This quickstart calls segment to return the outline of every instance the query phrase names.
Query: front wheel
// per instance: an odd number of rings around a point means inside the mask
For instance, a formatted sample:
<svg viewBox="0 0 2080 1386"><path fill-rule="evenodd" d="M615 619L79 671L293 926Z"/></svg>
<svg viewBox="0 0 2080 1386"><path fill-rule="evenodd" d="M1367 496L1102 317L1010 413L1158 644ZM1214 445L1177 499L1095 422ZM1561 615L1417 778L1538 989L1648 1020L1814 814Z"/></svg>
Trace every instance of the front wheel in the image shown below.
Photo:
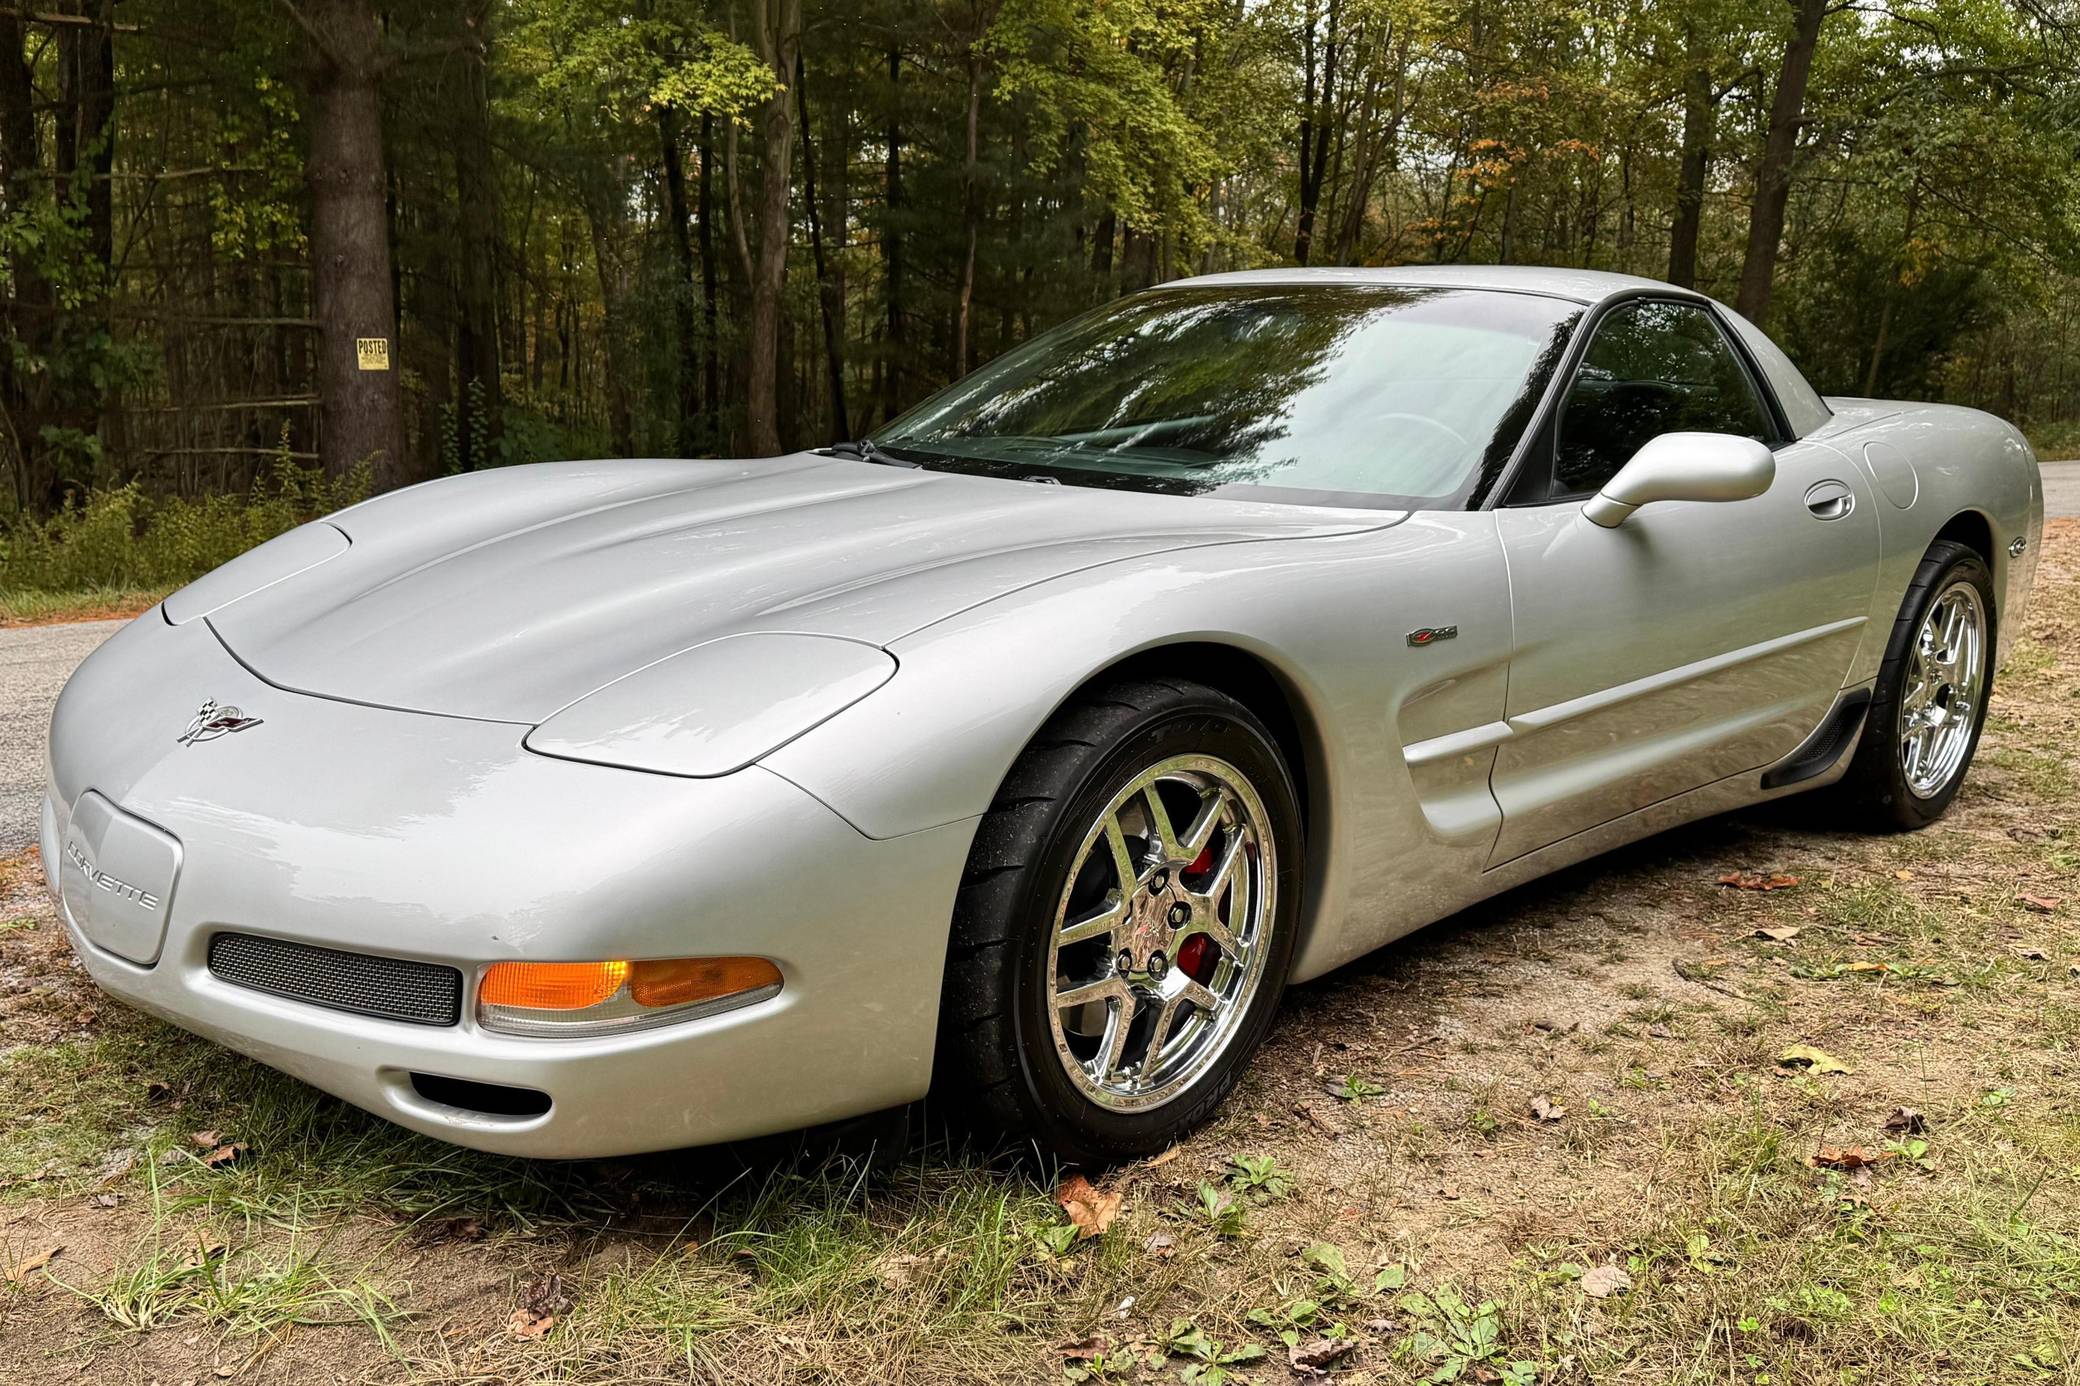
<svg viewBox="0 0 2080 1386"><path fill-rule="evenodd" d="M1978 743L1991 690L1996 631L1993 583L1983 558L1963 545L1939 540L1921 562L1893 630L1856 757L1843 785L1867 825L1882 830L1913 830L1933 822L1945 812L1960 787Z"/></svg>
<svg viewBox="0 0 2080 1386"><path fill-rule="evenodd" d="M946 977L939 1085L943 1096L990 1129L1079 1163L1103 1163L1157 1152L1205 1119L1232 1088L1271 1024L1293 950L1302 852L1299 808L1291 776L1272 736L1248 709L1223 693L1192 683L1133 679L1092 691L1058 713L1012 769L978 832L958 900Z"/></svg>

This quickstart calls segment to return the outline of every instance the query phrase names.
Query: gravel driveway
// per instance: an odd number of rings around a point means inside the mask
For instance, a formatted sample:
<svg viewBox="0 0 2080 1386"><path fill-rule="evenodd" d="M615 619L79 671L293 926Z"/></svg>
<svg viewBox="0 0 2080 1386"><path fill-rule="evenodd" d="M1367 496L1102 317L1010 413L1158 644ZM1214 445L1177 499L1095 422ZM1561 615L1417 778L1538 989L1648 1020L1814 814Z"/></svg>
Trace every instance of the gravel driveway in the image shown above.
<svg viewBox="0 0 2080 1386"><path fill-rule="evenodd" d="M61 686L80 661L125 622L114 620L0 630L0 857L16 854L35 843L40 799L44 780L44 746L51 710Z"/></svg>

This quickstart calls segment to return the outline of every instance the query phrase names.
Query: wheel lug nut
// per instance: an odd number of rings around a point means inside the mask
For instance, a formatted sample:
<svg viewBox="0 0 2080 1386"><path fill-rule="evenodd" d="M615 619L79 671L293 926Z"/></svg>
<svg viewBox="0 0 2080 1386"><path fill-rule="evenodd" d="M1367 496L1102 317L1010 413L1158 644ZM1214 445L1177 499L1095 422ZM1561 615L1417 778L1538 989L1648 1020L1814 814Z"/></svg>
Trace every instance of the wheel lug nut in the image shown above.
<svg viewBox="0 0 2080 1386"><path fill-rule="evenodd" d="M1181 927L1189 921L1190 915L1190 908L1181 902L1172 906L1168 915L1169 923L1174 927Z"/></svg>
<svg viewBox="0 0 2080 1386"><path fill-rule="evenodd" d="M1168 963L1164 954L1159 951L1152 955L1149 965L1150 974L1159 979L1164 975L1167 970Z"/></svg>
<svg viewBox="0 0 2080 1386"><path fill-rule="evenodd" d="M1169 880L1169 873L1164 870L1157 870L1150 880L1150 892L1160 892L1167 888Z"/></svg>
<svg viewBox="0 0 2080 1386"><path fill-rule="evenodd" d="M1132 970L1132 954L1126 950L1121 950L1115 963L1117 971L1124 973Z"/></svg>

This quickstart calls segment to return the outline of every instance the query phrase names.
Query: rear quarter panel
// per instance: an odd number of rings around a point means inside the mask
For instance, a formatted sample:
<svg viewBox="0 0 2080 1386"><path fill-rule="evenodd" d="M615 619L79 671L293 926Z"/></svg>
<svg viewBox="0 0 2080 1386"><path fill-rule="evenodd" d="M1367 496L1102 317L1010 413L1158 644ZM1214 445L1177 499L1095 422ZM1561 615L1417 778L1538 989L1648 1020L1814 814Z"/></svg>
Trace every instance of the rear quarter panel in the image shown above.
<svg viewBox="0 0 2080 1386"><path fill-rule="evenodd" d="M1874 677L1883 658L1884 642L1922 556L1945 528L1964 516L1979 516L1992 536L1990 562L1997 594L1998 658L2005 661L2023 622L2041 544L2044 503L2037 459L2018 429L1993 415L1961 406L1840 398L1829 399L1835 419L1809 439L1835 449L1872 480L1880 513L1881 557L1871 628L1873 636L1859 652L1851 683ZM2008 551L2017 538L2025 542L2020 556Z"/></svg>

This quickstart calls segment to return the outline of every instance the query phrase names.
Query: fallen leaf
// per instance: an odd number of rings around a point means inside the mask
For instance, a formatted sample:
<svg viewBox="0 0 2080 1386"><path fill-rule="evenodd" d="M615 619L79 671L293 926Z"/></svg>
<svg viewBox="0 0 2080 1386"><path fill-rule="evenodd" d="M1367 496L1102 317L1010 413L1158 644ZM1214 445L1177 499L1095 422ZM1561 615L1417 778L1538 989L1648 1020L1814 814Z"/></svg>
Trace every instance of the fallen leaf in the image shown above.
<svg viewBox="0 0 2080 1386"><path fill-rule="evenodd" d="M1174 1254L1175 1244L1174 1238L1170 1234L1158 1232L1148 1237L1142 1246L1145 1252L1166 1260Z"/></svg>
<svg viewBox="0 0 2080 1386"><path fill-rule="evenodd" d="M1801 934L1800 926L1772 926L1756 928L1752 937L1778 942L1786 942Z"/></svg>
<svg viewBox="0 0 2080 1386"><path fill-rule="evenodd" d="M1629 1291L1633 1285L1632 1277L1624 1270L1613 1264L1605 1264L1593 1268L1585 1273L1579 1282L1584 1293L1594 1298L1605 1298L1615 1294Z"/></svg>
<svg viewBox="0 0 2080 1386"><path fill-rule="evenodd" d="M1915 877L1915 873L1910 869L1901 868L1897 870L1893 873L1896 879L1903 881L1912 881Z"/></svg>
<svg viewBox="0 0 2080 1386"><path fill-rule="evenodd" d="M556 1315L535 1315L525 1308L516 1308L510 1316L509 1325L516 1336L525 1339L536 1339L547 1333L556 1323Z"/></svg>
<svg viewBox="0 0 2080 1386"><path fill-rule="evenodd" d="M2033 946L2018 946L2015 950L2018 956L2025 960L2040 961L2048 961L2048 955L2043 949Z"/></svg>
<svg viewBox="0 0 2080 1386"><path fill-rule="evenodd" d="M1887 963L1873 961L1860 961L1847 964L1841 970L1846 974L1890 973L1893 969Z"/></svg>
<svg viewBox="0 0 2080 1386"><path fill-rule="evenodd" d="M200 1158L206 1167L217 1168L232 1164L242 1157L248 1148L244 1143L232 1142L218 1145Z"/></svg>
<svg viewBox="0 0 2080 1386"><path fill-rule="evenodd" d="M1066 1361L1086 1361L1094 1359L1111 1350L1111 1341L1103 1335L1094 1335L1082 1339L1058 1344L1055 1351Z"/></svg>
<svg viewBox="0 0 2080 1386"><path fill-rule="evenodd" d="M893 1291L908 1287L917 1280L921 1272L931 1265L931 1257L907 1253L890 1253L882 1257L879 1263L879 1277L883 1288Z"/></svg>
<svg viewBox="0 0 2080 1386"><path fill-rule="evenodd" d="M1563 1105L1552 1102L1546 1095L1540 1095L1533 1099L1529 1107L1530 1114L1540 1122L1555 1123L1563 1119L1567 1113L1567 1108Z"/></svg>
<svg viewBox="0 0 2080 1386"><path fill-rule="evenodd" d="M1795 887L1800 883L1798 877L1782 873L1758 874L1731 872L1718 877L1718 884L1745 890L1768 891Z"/></svg>
<svg viewBox="0 0 2080 1386"><path fill-rule="evenodd" d="M1144 1168L1151 1169L1159 1168L1173 1161L1180 1155L1182 1147L1177 1145L1173 1145L1161 1153L1147 1160L1144 1164Z"/></svg>
<svg viewBox="0 0 2080 1386"><path fill-rule="evenodd" d="M420 1225L413 1238L416 1245L433 1246L449 1243L472 1243L484 1240L487 1232L481 1219L473 1217L455 1216Z"/></svg>
<svg viewBox="0 0 2080 1386"><path fill-rule="evenodd" d="M1816 1167L1848 1171L1853 1171L1866 1169L1892 1157L1891 1152L1881 1151L1874 1154L1860 1146L1837 1147L1822 1144L1809 1161Z"/></svg>
<svg viewBox="0 0 2080 1386"><path fill-rule="evenodd" d="M120 1200L117 1194L105 1192L94 1195L92 1201L97 1207L106 1208L113 1208L119 1205Z"/></svg>
<svg viewBox="0 0 2080 1386"><path fill-rule="evenodd" d="M2063 902L2063 897L2054 897L2042 896L2029 893L2022 893L2017 896L2019 902L2030 911L2047 914L2056 911Z"/></svg>
<svg viewBox="0 0 2080 1386"><path fill-rule="evenodd" d="M220 1132L214 1129L194 1131L190 1136L191 1144L199 1148L208 1149L216 1146L222 1143Z"/></svg>
<svg viewBox="0 0 2080 1386"><path fill-rule="evenodd" d="M7 1269L4 1278L8 1284L19 1284L29 1275L48 1266L51 1261L61 1252L62 1246L54 1245L45 1250L28 1256Z"/></svg>
<svg viewBox="0 0 2080 1386"><path fill-rule="evenodd" d="M1926 1130L1926 1122L1923 1114L1918 1110L1901 1106L1895 1108L1892 1114L1887 1117L1884 1124L1886 1130L1898 1133L1922 1135Z"/></svg>
<svg viewBox="0 0 2080 1386"><path fill-rule="evenodd" d="M1784 1067L1804 1067L1813 1074L1846 1074L1854 1071L1826 1051L1807 1045L1792 1045L1783 1050L1777 1062Z"/></svg>
<svg viewBox="0 0 2080 1386"><path fill-rule="evenodd" d="M1101 1192L1083 1175L1075 1174L1064 1180L1057 1191L1057 1201L1078 1229L1079 1240L1098 1236L1107 1230L1120 1211L1124 1195L1119 1192Z"/></svg>
<svg viewBox="0 0 2080 1386"><path fill-rule="evenodd" d="M558 1316L570 1307L571 1299L565 1291L561 1275L553 1271L529 1285L523 1293L521 1305L514 1310L509 1319L509 1326L516 1336L527 1339L540 1338L554 1326Z"/></svg>
<svg viewBox="0 0 2080 1386"><path fill-rule="evenodd" d="M1325 1375L1328 1366L1346 1356L1355 1346L1354 1340L1319 1337L1308 1341L1291 1343L1288 1350L1289 1364L1294 1373L1304 1375Z"/></svg>

